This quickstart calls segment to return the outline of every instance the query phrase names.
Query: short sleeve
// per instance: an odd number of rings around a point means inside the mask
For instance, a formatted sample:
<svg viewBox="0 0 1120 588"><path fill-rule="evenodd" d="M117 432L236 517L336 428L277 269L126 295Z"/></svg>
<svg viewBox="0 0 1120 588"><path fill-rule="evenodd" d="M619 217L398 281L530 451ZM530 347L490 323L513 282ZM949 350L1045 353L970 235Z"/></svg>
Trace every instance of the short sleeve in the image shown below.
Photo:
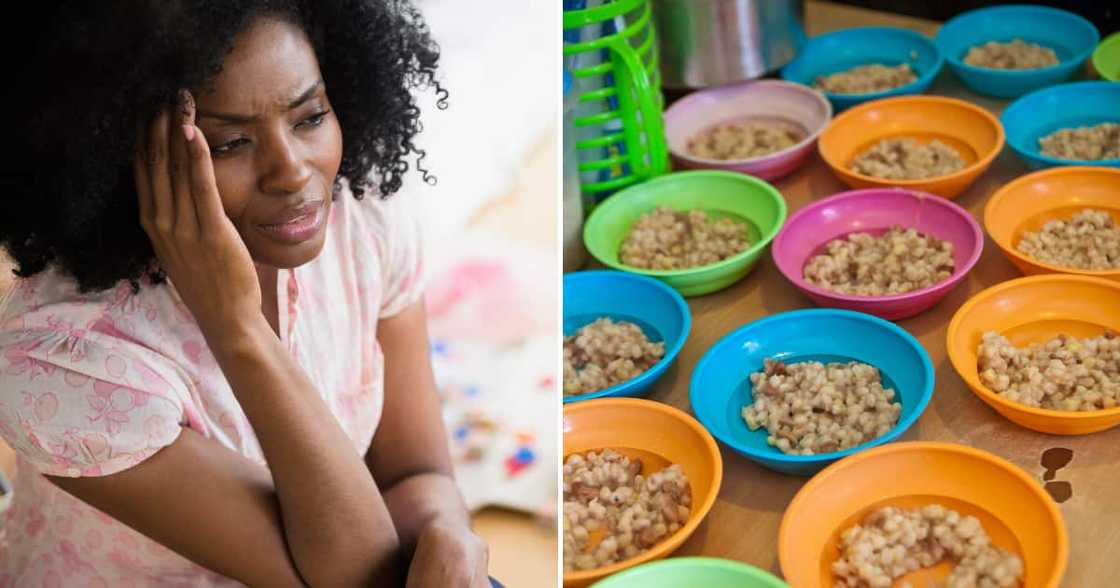
<svg viewBox="0 0 1120 588"><path fill-rule="evenodd" d="M380 209L380 229L375 232L381 263L383 291L379 316L384 319L396 315L421 298L425 283L420 222L408 200L399 196L375 203Z"/></svg>
<svg viewBox="0 0 1120 588"><path fill-rule="evenodd" d="M39 329L0 332L0 434L23 459L47 475L72 477L109 475L137 465L178 438L184 413L183 398L188 398L187 377L172 361L138 344L92 332Z"/></svg>

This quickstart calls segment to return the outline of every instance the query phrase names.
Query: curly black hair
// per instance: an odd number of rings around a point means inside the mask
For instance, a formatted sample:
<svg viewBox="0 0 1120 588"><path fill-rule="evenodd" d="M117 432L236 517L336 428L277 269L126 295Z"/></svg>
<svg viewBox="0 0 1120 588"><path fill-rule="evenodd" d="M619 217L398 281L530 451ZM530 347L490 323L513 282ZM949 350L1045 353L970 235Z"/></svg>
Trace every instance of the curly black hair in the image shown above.
<svg viewBox="0 0 1120 588"><path fill-rule="evenodd" d="M131 162L141 122L150 120L162 106L174 103L178 89L202 87L219 70L236 36L261 15L280 16L302 28L312 43L334 108L343 130L343 153L335 190L344 178L358 200L374 185L384 199L398 190L412 159L428 183L435 181L421 165L425 153L412 142L421 127L414 89L435 89L440 109L446 106L447 93L434 76L440 53L417 9L406 0L111 0L93 1L53 2L52 13L39 27L41 31L30 51L23 47L18 81L29 115L16 123L15 141L24 157L18 164L6 160L0 204L0 243L19 266L15 273L26 278L54 265L74 278L82 292L105 290L126 279L138 290L142 278L163 282L150 242L140 226Z"/></svg>

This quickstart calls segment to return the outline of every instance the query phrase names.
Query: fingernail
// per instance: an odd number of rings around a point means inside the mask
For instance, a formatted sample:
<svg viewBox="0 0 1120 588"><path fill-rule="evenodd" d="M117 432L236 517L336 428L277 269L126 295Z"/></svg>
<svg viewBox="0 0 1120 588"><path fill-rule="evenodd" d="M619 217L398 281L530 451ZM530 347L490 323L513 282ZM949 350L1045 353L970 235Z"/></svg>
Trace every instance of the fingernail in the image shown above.
<svg viewBox="0 0 1120 588"><path fill-rule="evenodd" d="M181 114L184 121L193 121L193 117L195 108L193 97L189 91L185 89L181 89L178 94Z"/></svg>
<svg viewBox="0 0 1120 588"><path fill-rule="evenodd" d="M192 141L195 133L194 125L182 125L183 132L186 139L188 143Z"/></svg>

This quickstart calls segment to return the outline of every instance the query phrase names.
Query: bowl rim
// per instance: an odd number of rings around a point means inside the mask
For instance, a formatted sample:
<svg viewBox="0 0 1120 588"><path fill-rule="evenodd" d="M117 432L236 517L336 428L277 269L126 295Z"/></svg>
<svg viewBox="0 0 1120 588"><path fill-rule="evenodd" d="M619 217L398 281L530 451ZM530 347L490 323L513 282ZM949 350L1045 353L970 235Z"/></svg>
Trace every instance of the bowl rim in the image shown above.
<svg viewBox="0 0 1120 588"><path fill-rule="evenodd" d="M573 412L606 409L633 411L650 410L669 416L684 425L701 439L708 450L707 456L713 465L712 490L700 505L697 516L690 515L689 520L678 530L646 551L610 565L588 570L562 573L562 582L566 584L587 582L607 577L615 573L668 555L689 537L709 514L717 499L722 486L723 474L723 461L718 445L710 432L695 418L677 407L647 399L635 398L603 398L588 402L564 404L562 418ZM561 443L561 464L566 455Z"/></svg>
<svg viewBox="0 0 1120 588"><path fill-rule="evenodd" d="M776 267L783 276L796 287L809 293L833 300L856 303L883 303L903 301L918 298L935 291L953 287L975 267L982 255L984 243L984 232L976 219L961 206L947 199L925 191L891 186L867 188L843 191L813 202L800 209L788 218L779 234L775 238L770 251ZM894 195L911 197L921 200L927 200L939 205L944 205L960 217L971 230L977 245L970 254L966 262L959 267L946 279L918 290L883 296L860 296L841 293L821 288L807 282L798 274L790 275L778 258L779 243L784 243L788 237L787 230L800 218L836 202L863 196L870 192L890 192ZM799 269L805 268L803 263Z"/></svg>
<svg viewBox="0 0 1120 588"><path fill-rule="evenodd" d="M1044 87L1023 95L1008 104L1002 112L999 119L1002 127L1008 115L1018 109L1027 108L1023 105L1030 97L1035 99L1048 92L1056 91L1075 86L1084 90L1111 89L1120 92L1120 86L1115 82L1104 80L1086 80L1052 85ZM1093 160L1068 160L1051 157L1043 154L1038 149L1030 150L1010 137L1006 143L1023 159L1034 159L1044 162L1050 167L1062 167L1075 166L1096 167L1104 165L1120 165L1120 158Z"/></svg>
<svg viewBox="0 0 1120 588"><path fill-rule="evenodd" d="M726 437L703 424L712 435L730 448L749 457L791 464L811 464L840 459L893 441L914 424L928 406L935 388L935 373L929 354L917 339L907 331L890 321L865 313L843 309L825 308L805 308L776 313L747 323L738 327L718 340L708 348L697 362L689 380L689 402L695 408L700 392L700 376L711 361L716 350L725 345L745 331L763 328L772 322L802 319L808 317L837 316L866 321L886 329L906 342L920 359L926 387L921 390L915 410L904 416L889 430L881 436L855 446L839 451L810 455L789 455L767 445L772 451L758 451L751 446L742 444L734 437ZM698 413L697 418L704 422Z"/></svg>
<svg viewBox="0 0 1120 588"><path fill-rule="evenodd" d="M807 40L795 59L781 68L780 74L783 80L811 87L788 77L788 70L806 54L806 48L812 43L824 40L829 37L836 37L857 34L874 34L885 33L898 34L912 39L932 50L935 57L935 62L932 68L908 84L876 92L862 93L834 93L821 90L817 90L830 101L849 102L854 101L858 103L917 92L929 85L940 72L945 62L944 56L932 38L913 30L901 27L885 26L867 26L840 29L813 36Z"/></svg>
<svg viewBox="0 0 1120 588"><path fill-rule="evenodd" d="M829 167L838 172L876 185L898 187L920 187L964 178L975 173L980 173L990 165L999 154L1007 141L1002 122L986 109L965 100L943 96L921 95L904 95L862 103L836 116L822 134L818 143L818 150L821 157ZM955 106L980 115L996 132L996 144L992 150L972 164L950 174L918 179L887 179L866 175L850 170L832 159L826 151L823 140L831 133L837 132L838 123L876 108L899 105L910 106L908 103L937 103Z"/></svg>
<svg viewBox="0 0 1120 588"><path fill-rule="evenodd" d="M616 579L623 580L628 580L630 576L634 576L653 568L687 566L709 569L718 568L730 570L744 574L750 579L765 582L770 586L788 588L789 584L769 571L744 562L725 558L709 556L682 556L663 559L642 564L612 575L608 578L604 578L594 585L595 588L611 586L606 582L612 582Z"/></svg>
<svg viewBox="0 0 1120 588"><path fill-rule="evenodd" d="M1045 586L1049 588L1055 588L1066 571L1069 555L1069 534L1061 511L1039 483L1020 468L1007 460L991 452L956 443L932 441L907 441L876 447L829 465L805 483L796 493L783 513L778 535L778 556L780 569L786 570L783 560L788 559L787 552L792 549L790 513L802 508L812 493L829 482L839 472L865 461L875 459L885 454L931 450L959 454L979 459L1017 478L1036 498L1048 515L1057 532L1057 567Z"/></svg>
<svg viewBox="0 0 1120 588"><path fill-rule="evenodd" d="M781 150L750 158L722 160L706 158L680 152L669 145L669 150L672 155L690 163L707 166L719 166L723 168L750 164L755 165L765 165L810 146L819 136L829 124L834 114L831 102L819 91L799 83L775 79L759 79L734 83L729 85L706 88L694 91L673 103L663 114L664 123L667 129L674 117L674 112L678 114L694 102L704 99L709 95L719 92L735 91L736 97L747 93L756 86L772 86L788 88L806 95L810 95L826 110L822 124L809 132L806 137L796 144Z"/></svg>
<svg viewBox="0 0 1120 588"><path fill-rule="evenodd" d="M608 267L627 273L658 278L670 278L686 276L695 276L702 272L725 269L760 253L776 236L785 222L788 214L788 207L780 191L770 183L757 177L727 170L706 169L671 172L628 187L616 193L595 207L584 223L583 236L584 244L591 255ZM778 208L778 217L773 227L745 250L713 264L682 269L670 270L648 270L625 265L619 261L604 259L597 255L597 250L588 244L588 237L599 222L599 218L620 206L627 193L640 191L651 185L680 181L697 177L717 177L754 185L762 190Z"/></svg>
<svg viewBox="0 0 1120 588"><path fill-rule="evenodd" d="M1091 56L1091 60L1098 75L1104 80L1115 82L1120 81L1120 75L1110 77L1101 70L1099 64L1103 59L1106 49L1112 49L1113 45L1120 52L1120 30L1104 38L1094 49Z"/></svg>
<svg viewBox="0 0 1120 588"><path fill-rule="evenodd" d="M681 294L660 280L641 275L615 270L588 270L566 273L563 277L562 287L566 288L569 280L584 281L606 276L635 281L654 288L672 299L682 318L682 326L681 335L671 346L667 346L665 354L658 362L635 377L604 389L577 395L562 396L562 405L600 398L617 396L626 394L629 388L642 384L647 380L654 381L659 377L659 373L676 359L690 335L692 319L690 309ZM563 308L561 318L563 321Z"/></svg>
<svg viewBox="0 0 1120 588"><path fill-rule="evenodd" d="M1029 406L1003 397L983 384L974 365L970 367L955 349L953 344L955 339L959 336L964 316L982 301L1006 290L1027 286L1037 282L1070 282L1101 286L1116 290L1120 296L1120 283L1100 277L1071 274L1043 274L1017 278L999 283L976 293L960 306L951 319L946 331L946 352L954 369L970 390L991 406L998 405L1016 412L1056 419L1067 422L1081 421L1120 416L1120 406L1089 411L1064 411Z"/></svg>
<svg viewBox="0 0 1120 588"><path fill-rule="evenodd" d="M1090 276L1109 277L1120 276L1120 267L1113 269L1095 270L1063 267L1037 260L1021 253L992 231L990 219L994 218L996 207L1010 197L1011 193L1021 185L1040 181L1050 176L1073 175L1087 172L1092 173L1103 172L1120 178L1120 169L1111 167L1097 166L1062 166L1040 170L1020 176L996 190L990 197L983 210L984 229L987 234L1006 256L1043 268L1051 272Z"/></svg>
<svg viewBox="0 0 1120 588"><path fill-rule="evenodd" d="M1092 22L1073 12L1047 6L1028 4L1008 4L977 8L961 13L946 21L942 25L933 39L952 68L975 74L1014 79L1023 79L1039 73L1053 73L1065 68L1075 68L1091 56L1100 40L1100 33ZM944 33L951 25L962 26L961 22L985 12L1028 12L1045 13L1049 16L1059 16L1070 19L1092 32L1091 42L1071 58L1066 60L1061 60L1056 64L1040 68L1024 69L1002 69L973 66L964 62L944 49L940 40L944 39Z"/></svg>

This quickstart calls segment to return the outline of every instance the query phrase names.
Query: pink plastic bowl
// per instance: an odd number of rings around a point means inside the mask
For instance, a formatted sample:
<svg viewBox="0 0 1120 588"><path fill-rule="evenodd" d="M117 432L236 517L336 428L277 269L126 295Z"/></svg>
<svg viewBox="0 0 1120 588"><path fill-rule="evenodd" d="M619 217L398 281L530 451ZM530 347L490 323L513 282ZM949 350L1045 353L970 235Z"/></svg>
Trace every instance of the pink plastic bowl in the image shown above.
<svg viewBox="0 0 1120 588"><path fill-rule="evenodd" d="M890 320L897 320L919 314L937 303L964 278L980 258L984 240L980 225L966 210L946 199L929 193L899 188L874 188L843 192L808 205L791 216L772 243L772 254L779 270L796 286L818 305L860 311ZM830 241L856 231L884 232L895 225L911 228L954 244L955 272L946 280L921 290L895 295L875 297L845 295L822 289L807 283L803 277L803 268L812 255L816 254Z"/></svg>
<svg viewBox="0 0 1120 588"><path fill-rule="evenodd" d="M812 151L817 138L832 117L832 106L822 94L804 85L775 80L760 80L702 90L691 94L674 103L664 114L664 125L667 142L675 167L695 169L719 169L749 174L765 180L772 180L788 174L800 166ZM688 154L688 141L697 134L717 124L737 121L751 118L776 118L799 124L808 134L801 142L782 151L746 160L718 160L702 158Z"/></svg>

